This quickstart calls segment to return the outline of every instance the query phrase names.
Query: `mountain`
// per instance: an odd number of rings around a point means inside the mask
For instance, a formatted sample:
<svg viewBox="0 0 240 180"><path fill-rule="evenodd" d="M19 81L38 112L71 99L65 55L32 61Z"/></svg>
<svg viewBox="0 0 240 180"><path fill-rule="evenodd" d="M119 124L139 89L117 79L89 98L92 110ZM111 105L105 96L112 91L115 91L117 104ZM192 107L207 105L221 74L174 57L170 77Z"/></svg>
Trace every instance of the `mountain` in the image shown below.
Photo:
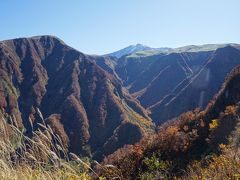
<svg viewBox="0 0 240 180"><path fill-rule="evenodd" d="M179 86L177 86L165 97L161 100L150 107L152 114L152 118L159 118L164 120L169 119L182 113L182 112L195 109L196 107L205 108L209 100L213 98L213 97L221 87L221 85L228 73L230 73L232 69L240 64L240 51L232 46L225 46L227 47L220 48L212 52L201 67L190 75L191 76L186 77L180 82ZM192 69L195 67L191 66L189 67Z"/></svg>
<svg viewBox="0 0 240 180"><path fill-rule="evenodd" d="M240 44L215 44L199 46L187 46L182 48L161 50L153 49L134 52L120 57L88 55L82 53L70 47L57 37L51 36L37 36L29 38L19 38L0 42L0 106L2 154L3 165L11 169L13 165L20 164L29 168L40 167L44 170L55 168L59 170L57 174L68 170L72 173L72 167L79 169L74 173L85 173L85 166L92 171L91 176L102 178L137 179L141 178L148 179L190 179L203 178L202 173L206 179L212 178L211 171L218 175L218 179L234 179L239 171L239 157L240 123L240 66ZM101 164L97 163L90 166L73 154L66 153L65 149L78 155L90 157L99 161L103 160ZM63 163L63 156L68 164ZM154 122L160 126L156 128Z"/></svg>
<svg viewBox="0 0 240 180"><path fill-rule="evenodd" d="M207 107L202 112L198 109L185 113L173 120L164 124L158 128L159 132L153 136L146 137L134 145L130 145L120 149L111 155L104 159L102 167L107 164L113 165L119 171L113 173L111 167L107 170L99 167L100 174L107 177L119 176L125 179L136 179L140 177L146 179L172 179L200 179L205 178L210 179L214 178L219 179L234 179L239 172L239 167L240 163L239 158L240 122L239 116L240 114L240 68L238 65L226 78L221 88L213 99L209 103Z"/></svg>
<svg viewBox="0 0 240 180"><path fill-rule="evenodd" d="M164 52L170 50L170 48L152 48L141 44L137 44L135 45L131 45L127 47L112 53L108 54L107 55L107 56L111 56L114 57L119 58L123 56L131 54L144 52L147 51L156 51L160 52L158 51Z"/></svg>
<svg viewBox="0 0 240 180"><path fill-rule="evenodd" d="M45 123L51 126L55 133L59 136L70 151L77 154L86 155L92 154L95 158L99 158L112 152L123 145L136 142L145 135L154 132L154 126L146 111L121 85L118 79L100 68L94 62L96 57L92 56L86 55L68 46L58 38L51 36L38 36L30 38L24 38L2 41L0 43L0 117L11 118L16 126L20 129L25 129L25 134L30 137L33 135L33 131L39 128L39 123Z"/></svg>
<svg viewBox="0 0 240 180"><path fill-rule="evenodd" d="M140 101L143 106L151 113L150 115L157 124L161 124L169 119L173 118L188 110L192 110L198 107L204 109L209 101L220 88L227 74L235 67L240 64L240 45L236 44L208 44L201 46L187 46L171 50L167 52L149 53L145 53L145 55L135 53L115 59L110 60L109 58L107 63L101 59L95 62L103 69L106 69L121 81L124 87L126 87L131 94Z"/></svg>

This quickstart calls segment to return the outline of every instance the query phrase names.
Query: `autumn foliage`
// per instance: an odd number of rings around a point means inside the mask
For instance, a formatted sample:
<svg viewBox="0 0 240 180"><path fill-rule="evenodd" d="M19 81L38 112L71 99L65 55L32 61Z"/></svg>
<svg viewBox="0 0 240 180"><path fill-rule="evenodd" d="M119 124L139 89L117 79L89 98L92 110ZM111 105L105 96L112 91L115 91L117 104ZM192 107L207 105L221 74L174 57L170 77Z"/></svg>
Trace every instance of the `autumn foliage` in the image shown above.
<svg viewBox="0 0 240 180"><path fill-rule="evenodd" d="M240 114L238 101L240 101L240 81L240 71L237 69L230 74L222 88L204 111L196 110L187 112L176 118L162 125L158 128L158 132L154 135L143 138L139 143L130 146L126 146L104 159L102 166L109 164L113 165L118 170L119 176L129 179L131 178L156 179L160 177L164 179L181 178L185 179L194 178L200 179L204 178L208 178L219 170L225 171L224 177L229 178L233 178L239 176L239 158L236 159L233 152L238 152L239 147L236 143L240 141L235 139L235 146L233 148L229 139L239 136L240 132L236 133L236 128ZM103 172L100 166L98 172L111 177L115 176L105 169ZM219 168L216 165L222 161ZM207 157L211 157L211 159L206 160ZM236 135L232 135L234 131ZM226 152L231 152L230 155Z"/></svg>

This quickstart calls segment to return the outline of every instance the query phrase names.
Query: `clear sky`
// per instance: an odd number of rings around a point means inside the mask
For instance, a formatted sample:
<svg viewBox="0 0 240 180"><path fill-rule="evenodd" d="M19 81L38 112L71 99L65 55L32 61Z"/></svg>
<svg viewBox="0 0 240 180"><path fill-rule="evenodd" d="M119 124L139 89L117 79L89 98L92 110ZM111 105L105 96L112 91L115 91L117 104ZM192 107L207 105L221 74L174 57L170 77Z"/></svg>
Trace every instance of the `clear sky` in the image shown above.
<svg viewBox="0 0 240 180"><path fill-rule="evenodd" d="M0 0L0 15L1 19L0 32L0 40L10 39L20 37L25 37L48 34L57 36L73 47L83 52L90 54L102 54L111 52L132 44L140 43L154 47L176 47L193 44L220 43L240 43L240 0Z"/></svg>

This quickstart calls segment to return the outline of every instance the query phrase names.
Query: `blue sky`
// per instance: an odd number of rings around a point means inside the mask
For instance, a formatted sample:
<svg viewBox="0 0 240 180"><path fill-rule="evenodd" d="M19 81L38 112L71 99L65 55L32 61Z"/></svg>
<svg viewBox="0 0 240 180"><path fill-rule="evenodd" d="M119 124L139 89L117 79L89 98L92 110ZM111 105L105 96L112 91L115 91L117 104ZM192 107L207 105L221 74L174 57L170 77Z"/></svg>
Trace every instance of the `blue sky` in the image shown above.
<svg viewBox="0 0 240 180"><path fill-rule="evenodd" d="M0 34L0 40L10 39L20 37L25 37L48 34L57 36L73 47L83 52L90 54L102 54L114 51L132 44L140 43L154 47L176 47L193 44L220 43L240 43L240 0L38 0L4 0L0 2L0 15L1 19Z"/></svg>

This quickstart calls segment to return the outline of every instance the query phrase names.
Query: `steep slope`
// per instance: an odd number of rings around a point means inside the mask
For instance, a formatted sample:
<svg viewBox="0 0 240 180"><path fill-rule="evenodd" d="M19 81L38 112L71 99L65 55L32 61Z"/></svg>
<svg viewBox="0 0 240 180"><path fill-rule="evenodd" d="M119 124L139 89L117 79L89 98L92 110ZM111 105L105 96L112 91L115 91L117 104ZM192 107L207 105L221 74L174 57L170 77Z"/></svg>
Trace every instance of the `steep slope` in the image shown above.
<svg viewBox="0 0 240 180"><path fill-rule="evenodd" d="M50 36L40 36L31 38L23 38L5 41L0 42L0 107L2 116L11 115L16 125L26 129L26 135L32 136L32 130L39 128L39 123L49 123L67 146L72 153L84 154L92 153L99 158L104 154L108 154L127 143L134 143L146 134L151 132L154 127L145 110L122 88L120 83L115 77L99 68L94 62L96 57L85 55L68 46L63 42L57 38ZM130 139L127 137L130 130L135 136ZM42 117L47 118L46 122L42 122ZM125 132L123 138L121 132Z"/></svg>
<svg viewBox="0 0 240 180"><path fill-rule="evenodd" d="M153 136L143 138L139 143L120 149L105 159L103 164L111 164L115 165L119 172L113 171L110 166L108 170L99 168L99 172L109 177L117 176L130 179L142 178L157 179L160 177L163 179L189 179L188 175L198 168L202 168L214 170L211 174L215 177L219 177L219 169L225 168L221 174L228 179L235 179L236 175L239 171L240 161L238 157L240 148L239 144L240 138L239 128L240 118L239 120L240 110L239 104L240 98L240 67L236 67L227 77L221 89L205 110L201 111L197 110L185 113L170 122L166 123L159 127L159 132ZM205 177L209 176L207 172L201 172ZM198 179L204 177L198 175L194 177ZM189 170L188 165L192 165ZM223 156L217 156L223 153ZM197 160L199 165L196 165ZM227 157L222 157L227 155ZM233 169L228 169L232 167Z"/></svg>
<svg viewBox="0 0 240 180"><path fill-rule="evenodd" d="M233 68L240 64L240 51L232 46L225 46L227 47L220 48L213 52L213 53L210 57L205 63L197 72L187 79L185 84L180 89L173 91L166 96L163 100L157 103L150 107L152 113L151 117L154 119L159 119L160 121L164 121L171 118L176 116L187 110L192 110L197 107L200 107L201 109L205 108L208 102L220 88L222 83L223 83L226 76Z"/></svg>
<svg viewBox="0 0 240 180"><path fill-rule="evenodd" d="M167 120L177 116L183 112L194 109L199 106L201 109L205 108L207 103L219 89L224 80L224 77L235 67L240 63L239 45L235 44L209 44L201 46L187 46L170 50L164 53L160 52L151 54L145 53L147 55L143 56L136 53L116 59L109 58L108 63L101 61L95 61L101 68L106 70L111 69L110 73L117 77L133 96L137 98L145 108L152 112L151 116L153 120L159 124ZM110 68L109 62L114 62Z"/></svg>

